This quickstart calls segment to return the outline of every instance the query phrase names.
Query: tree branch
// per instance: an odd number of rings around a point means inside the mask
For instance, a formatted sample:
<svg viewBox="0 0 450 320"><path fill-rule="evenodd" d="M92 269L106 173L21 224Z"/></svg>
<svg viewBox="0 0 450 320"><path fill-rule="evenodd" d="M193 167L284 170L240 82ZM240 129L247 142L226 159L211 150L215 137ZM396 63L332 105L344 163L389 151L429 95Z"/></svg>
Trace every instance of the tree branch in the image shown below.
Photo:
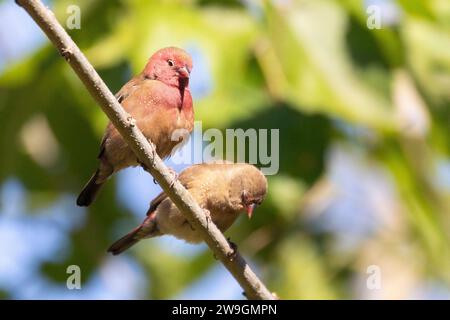
<svg viewBox="0 0 450 320"><path fill-rule="evenodd" d="M208 221L202 210L189 193L178 180L172 181L173 177L156 152L154 146L145 137L136 125L134 119L124 110L90 63L56 19L53 13L38 0L16 0L16 3L24 8L40 27L70 65L113 124L117 129L141 162L145 165L164 191L184 215L189 222L201 235L214 254L225 266L245 291L247 299L271 299L275 298L252 270L240 254L233 249L218 228L212 223Z"/></svg>

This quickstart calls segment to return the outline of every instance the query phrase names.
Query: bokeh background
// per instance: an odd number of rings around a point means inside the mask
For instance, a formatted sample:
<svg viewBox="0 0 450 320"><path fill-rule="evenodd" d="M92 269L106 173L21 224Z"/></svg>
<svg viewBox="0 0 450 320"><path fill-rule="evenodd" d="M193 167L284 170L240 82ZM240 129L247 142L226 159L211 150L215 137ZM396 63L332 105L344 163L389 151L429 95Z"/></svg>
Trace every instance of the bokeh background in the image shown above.
<svg viewBox="0 0 450 320"><path fill-rule="evenodd" d="M169 44L184 47L194 58L191 86L195 101L196 119L202 121L203 128L280 128L280 172L269 178L269 196L250 221L243 217L227 232L269 288L284 299L403 299L450 298L450 0L361 1L357 0L231 0L227 1L199 0L148 1L144 0L46 0L63 24L68 17L67 8L72 4L81 7L81 29L69 32L114 93L134 74L140 71L152 52ZM77 77L24 11L9 0L0 3L0 298L74 299L131 298L243 299L239 286L204 245L190 245L169 237L144 241L125 254L115 258L104 251L117 238L140 222L152 197L160 191L150 176L138 168L125 170L111 180L90 209L76 208L75 197L96 166L96 154L107 120ZM79 265L82 277L82 290L66 289L67 266ZM367 8L374 4L382 11L381 30L367 28ZM381 271L381 289L372 290L366 286L372 265ZM183 167L167 162L178 171Z"/></svg>

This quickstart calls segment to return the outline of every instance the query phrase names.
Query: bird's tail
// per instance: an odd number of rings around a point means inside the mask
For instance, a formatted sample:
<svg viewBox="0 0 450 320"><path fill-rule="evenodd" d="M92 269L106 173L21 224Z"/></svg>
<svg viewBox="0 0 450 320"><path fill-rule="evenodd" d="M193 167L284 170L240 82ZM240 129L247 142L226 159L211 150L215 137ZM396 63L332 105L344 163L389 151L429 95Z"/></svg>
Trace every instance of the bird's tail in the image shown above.
<svg viewBox="0 0 450 320"><path fill-rule="evenodd" d="M138 237L138 233L141 229L141 226L139 226L115 242L108 248L107 252L111 252L113 255L117 255L128 249L135 244L140 240L140 237Z"/></svg>
<svg viewBox="0 0 450 320"><path fill-rule="evenodd" d="M101 169L97 169L97 170L92 176L83 189L79 195L77 199L77 205L80 206L89 206L95 199L97 194L101 188L104 182L105 181L99 182L98 181L100 170Z"/></svg>
<svg viewBox="0 0 450 320"><path fill-rule="evenodd" d="M134 229L130 232L115 242L109 247L107 251L112 253L113 255L117 255L128 249L139 241L144 238L148 238L157 236L161 235L158 229L155 219L155 212L151 212L146 218L142 224Z"/></svg>

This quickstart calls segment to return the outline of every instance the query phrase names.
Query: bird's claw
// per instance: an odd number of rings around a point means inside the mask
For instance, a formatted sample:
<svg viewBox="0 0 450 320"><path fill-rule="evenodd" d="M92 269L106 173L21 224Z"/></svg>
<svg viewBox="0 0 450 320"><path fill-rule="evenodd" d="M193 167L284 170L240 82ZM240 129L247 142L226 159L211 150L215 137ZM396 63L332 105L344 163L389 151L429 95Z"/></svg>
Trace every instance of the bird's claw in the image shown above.
<svg viewBox="0 0 450 320"><path fill-rule="evenodd" d="M227 255L230 260L231 261L232 261L236 258L237 254L237 245L228 238L227 237L227 241L232 249L232 252L229 252ZM215 260L219 260L218 259L215 253L213 253L213 256Z"/></svg>
<svg viewBox="0 0 450 320"><path fill-rule="evenodd" d="M172 179L171 180L171 181L169 185L170 188L172 188L176 181L178 177L178 173L173 169L172 168L168 168L169 171Z"/></svg>
<svg viewBox="0 0 450 320"><path fill-rule="evenodd" d="M152 146L152 166L154 165L156 154L157 156L156 148L155 144L148 140L149 144ZM146 171L150 173L150 172L147 166L141 162L139 160L138 162L142 168ZM156 185L155 179L153 179L153 180Z"/></svg>
<svg viewBox="0 0 450 320"><path fill-rule="evenodd" d="M169 172L169 173L171 176L171 182L169 183L169 187L172 188L176 181L178 177L178 173L173 169L172 168L168 168ZM154 184L158 184L158 183L154 177L153 180Z"/></svg>
<svg viewBox="0 0 450 320"><path fill-rule="evenodd" d="M209 210L207 209L203 209L204 214L205 214L207 225L207 229L209 229L209 224L212 220L211 219L211 215Z"/></svg>
<svg viewBox="0 0 450 320"><path fill-rule="evenodd" d="M140 167L147 172L151 173L150 172L148 168L144 163L139 160L137 161Z"/></svg>
<svg viewBox="0 0 450 320"><path fill-rule="evenodd" d="M232 250L232 252L230 252L227 254L229 259L232 261L236 258L237 254L237 248L238 248L236 244L229 239L231 238L227 238L227 240Z"/></svg>

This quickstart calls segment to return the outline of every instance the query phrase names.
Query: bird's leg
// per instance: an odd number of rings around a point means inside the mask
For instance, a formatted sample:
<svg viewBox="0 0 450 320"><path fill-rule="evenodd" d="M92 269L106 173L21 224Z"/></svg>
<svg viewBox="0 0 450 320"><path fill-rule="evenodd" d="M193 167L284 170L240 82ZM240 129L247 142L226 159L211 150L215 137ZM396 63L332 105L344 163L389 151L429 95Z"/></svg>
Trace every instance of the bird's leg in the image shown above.
<svg viewBox="0 0 450 320"><path fill-rule="evenodd" d="M172 179L171 178L170 188L172 188L176 181L178 177L178 173L173 169L169 167L168 169L171 175Z"/></svg>
<svg viewBox="0 0 450 320"><path fill-rule="evenodd" d="M207 225L207 229L209 229L209 224L212 220L210 211L207 209L203 209L204 214L205 214ZM213 254L214 259L217 260L217 258L215 254Z"/></svg>
<svg viewBox="0 0 450 320"><path fill-rule="evenodd" d="M170 188L172 188L174 184L178 177L178 173L173 169L169 167L168 166L169 173L171 176L171 181L169 185ZM154 178L153 180L154 184L157 184L157 182Z"/></svg>
<svg viewBox="0 0 450 320"><path fill-rule="evenodd" d="M146 172L151 173L148 167L142 162L138 159L137 161L138 163ZM154 163L154 161L156 153L156 147L149 139L148 142L152 145L153 155L153 159L152 166Z"/></svg>
<svg viewBox="0 0 450 320"><path fill-rule="evenodd" d="M149 143L150 145L151 143L152 149L152 154L153 152L152 157L153 155L152 160L152 165L154 165L155 158L157 155L157 149L155 144L149 139L147 139Z"/></svg>
<svg viewBox="0 0 450 320"><path fill-rule="evenodd" d="M209 210L207 209L203 209L204 214L205 214L207 225L207 229L209 229L209 224L212 220L211 219L211 215Z"/></svg>
<svg viewBox="0 0 450 320"><path fill-rule="evenodd" d="M229 244L233 251L229 253L228 254L229 259L232 261L236 258L237 252L237 248L238 248L236 244L229 239L231 238L227 238L227 240Z"/></svg>
<svg viewBox="0 0 450 320"><path fill-rule="evenodd" d="M140 167L147 172L150 173L150 172L147 166L138 159L137 161Z"/></svg>
<svg viewBox="0 0 450 320"><path fill-rule="evenodd" d="M236 258L237 252L237 245L228 238L227 239L227 240L229 244L233 251L227 254L228 258L232 261ZM214 259L217 260L218 260L216 255L214 253L213 255Z"/></svg>

